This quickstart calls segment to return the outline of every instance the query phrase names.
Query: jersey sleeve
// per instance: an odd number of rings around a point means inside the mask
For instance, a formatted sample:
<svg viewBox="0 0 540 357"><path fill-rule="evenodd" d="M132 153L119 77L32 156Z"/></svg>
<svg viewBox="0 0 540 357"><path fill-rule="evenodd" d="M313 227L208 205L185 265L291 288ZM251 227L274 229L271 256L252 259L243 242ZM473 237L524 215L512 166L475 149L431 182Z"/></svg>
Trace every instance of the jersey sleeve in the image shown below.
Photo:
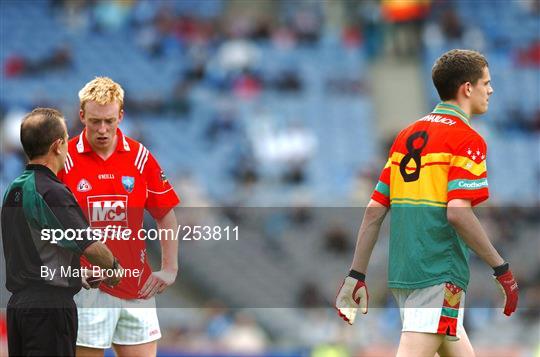
<svg viewBox="0 0 540 357"><path fill-rule="evenodd" d="M172 209L177 206L180 201L177 195L154 156L150 153L148 157L148 162L143 173L147 183L147 198L145 207L150 213L154 219L158 219L164 216Z"/></svg>
<svg viewBox="0 0 540 357"><path fill-rule="evenodd" d="M390 180L391 176L392 156L395 150L396 144L401 136L401 132L395 139L389 151L388 158L385 165L382 170L378 181L372 194L371 199L372 199L387 207L390 207L391 200L390 199Z"/></svg>
<svg viewBox="0 0 540 357"><path fill-rule="evenodd" d="M75 253L80 255L88 246L95 242L88 234L88 229L89 225L81 209L72 193L64 186L59 186L49 190L44 194L43 198L64 230L71 229L85 233L81 235L82 239L74 239L70 240L62 239L56 242L61 247L70 250Z"/></svg>
<svg viewBox="0 0 540 357"><path fill-rule="evenodd" d="M487 176L487 168L486 164L487 156L487 147L485 142L478 133L463 140L453 149L448 176L448 195L447 197L448 201L455 199L465 199L471 201L472 207L487 199L489 195Z"/></svg>
<svg viewBox="0 0 540 357"><path fill-rule="evenodd" d="M373 192L371 198L376 201L385 206L388 207L390 206L390 177L391 161L389 157L379 177L379 179Z"/></svg>

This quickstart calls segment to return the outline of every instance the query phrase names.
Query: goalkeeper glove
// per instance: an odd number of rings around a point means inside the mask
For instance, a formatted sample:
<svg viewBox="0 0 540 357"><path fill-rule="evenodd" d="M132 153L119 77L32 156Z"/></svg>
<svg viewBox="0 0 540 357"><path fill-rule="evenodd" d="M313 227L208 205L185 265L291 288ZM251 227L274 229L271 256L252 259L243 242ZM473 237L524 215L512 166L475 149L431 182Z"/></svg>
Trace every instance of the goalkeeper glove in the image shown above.
<svg viewBox="0 0 540 357"><path fill-rule="evenodd" d="M505 297L504 312L505 315L510 316L516 309L518 301L518 294L519 290L518 285L514 278L512 273L509 268L508 262L503 264L494 268L494 277Z"/></svg>
<svg viewBox="0 0 540 357"><path fill-rule="evenodd" d="M336 298L335 306L340 317L351 325L354 323L358 308L360 308L363 314L367 314L368 310L368 295L367 286L365 282L365 274L352 270L351 270L343 282Z"/></svg>

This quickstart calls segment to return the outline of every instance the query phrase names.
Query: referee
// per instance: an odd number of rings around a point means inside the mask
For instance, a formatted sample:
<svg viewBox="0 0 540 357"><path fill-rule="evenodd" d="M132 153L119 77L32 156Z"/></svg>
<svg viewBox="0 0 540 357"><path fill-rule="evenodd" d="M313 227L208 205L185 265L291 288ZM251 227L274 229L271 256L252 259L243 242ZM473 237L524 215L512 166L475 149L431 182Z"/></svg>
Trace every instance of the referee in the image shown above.
<svg viewBox="0 0 540 357"><path fill-rule="evenodd" d="M67 152L67 130L62 114L55 109L37 108L23 118L20 133L22 145L29 161L25 171L11 183L4 196L1 214L2 237L6 266L6 287L12 294L7 306L8 348L10 356L29 355L74 356L78 324L76 307L72 296L79 291L84 281L85 288L90 286L81 275L79 259L82 254L93 264L105 269L117 269L115 276L103 282L113 286L119 283L122 270L108 248L100 242L92 240L86 235L83 240L60 240L55 244L42 238L41 229L74 229L82 231L89 226L72 193L56 177L57 172L63 167Z"/></svg>

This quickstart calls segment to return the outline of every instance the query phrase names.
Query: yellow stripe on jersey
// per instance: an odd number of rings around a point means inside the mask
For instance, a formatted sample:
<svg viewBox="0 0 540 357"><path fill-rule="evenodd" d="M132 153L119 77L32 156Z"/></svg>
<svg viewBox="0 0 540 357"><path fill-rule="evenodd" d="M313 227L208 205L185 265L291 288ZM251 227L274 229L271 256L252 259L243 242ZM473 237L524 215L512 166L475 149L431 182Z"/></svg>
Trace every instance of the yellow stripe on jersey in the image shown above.
<svg viewBox="0 0 540 357"><path fill-rule="evenodd" d="M436 202L438 206L444 205L447 200L448 190L447 192L448 173L451 166L458 167L468 171L476 176L483 174L487 170L485 160L480 163L476 163L467 157L459 156L454 157L449 153L432 153L421 156L421 174L418 180L411 182L405 182L402 177L399 168L399 163L402 161L406 154L398 152L394 152L391 156L386 164L385 169L391 164L390 181L390 197L392 201L396 199L426 200ZM413 172L416 168L415 160L410 160L407 164L407 172Z"/></svg>
<svg viewBox="0 0 540 357"><path fill-rule="evenodd" d="M419 206L443 207L447 206L445 202L437 202L435 201L418 199L418 200L414 199L402 198L393 198L391 201L391 205L395 205L406 206L410 205Z"/></svg>
<svg viewBox="0 0 540 357"><path fill-rule="evenodd" d="M461 156L456 156L452 158L450 165L452 166L461 168L468 171L474 175L479 176L487 171L486 162L485 160L479 163L474 162L474 161L467 157Z"/></svg>
<svg viewBox="0 0 540 357"><path fill-rule="evenodd" d="M452 154L448 153L431 153L421 156L421 165L437 163L446 164L450 164L452 158ZM389 160L400 163L403 158L406 154L398 152L394 152ZM415 165L413 160L410 160L407 166L414 168Z"/></svg>
<svg viewBox="0 0 540 357"><path fill-rule="evenodd" d="M433 165L423 167L419 179L413 182L405 182L402 177L398 165L393 165L390 174L390 198L406 198L419 200L424 199L432 201L443 202L447 202L447 188L449 165Z"/></svg>

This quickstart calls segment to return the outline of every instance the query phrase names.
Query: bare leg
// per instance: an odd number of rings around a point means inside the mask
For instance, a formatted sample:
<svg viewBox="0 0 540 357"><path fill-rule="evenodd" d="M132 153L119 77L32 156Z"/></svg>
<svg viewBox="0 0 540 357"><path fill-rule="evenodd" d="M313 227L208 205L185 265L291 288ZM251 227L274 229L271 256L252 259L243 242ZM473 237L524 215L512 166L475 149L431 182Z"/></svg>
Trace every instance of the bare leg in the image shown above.
<svg viewBox="0 0 540 357"><path fill-rule="evenodd" d="M113 348L116 353L117 357L155 357L157 354L157 341L152 341L147 343L135 345L123 345L113 344Z"/></svg>
<svg viewBox="0 0 540 357"><path fill-rule="evenodd" d="M76 356L79 357L103 357L104 353L104 349L86 347L80 346L76 346Z"/></svg>
<svg viewBox="0 0 540 357"><path fill-rule="evenodd" d="M474 357L475 355L474 351L466 333L464 329L460 334L460 341L451 341L445 340L442 344L438 351L439 355L442 357Z"/></svg>
<svg viewBox="0 0 540 357"><path fill-rule="evenodd" d="M444 335L442 335L431 333L409 332L402 332L399 346L396 357L434 357L444 340Z"/></svg>

